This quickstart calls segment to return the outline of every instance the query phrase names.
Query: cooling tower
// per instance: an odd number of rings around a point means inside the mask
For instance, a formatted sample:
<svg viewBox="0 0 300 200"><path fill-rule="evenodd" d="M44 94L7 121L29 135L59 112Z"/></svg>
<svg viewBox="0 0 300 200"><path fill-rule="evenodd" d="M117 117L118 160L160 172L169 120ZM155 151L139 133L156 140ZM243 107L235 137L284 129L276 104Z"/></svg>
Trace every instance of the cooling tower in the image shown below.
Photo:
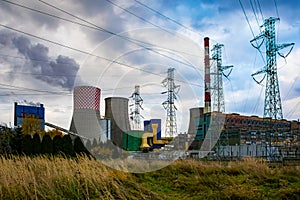
<svg viewBox="0 0 300 200"><path fill-rule="evenodd" d="M203 116L204 108L202 107L199 107L195 108L191 108L190 111L190 119L189 123L188 134L195 135L196 135L199 122L199 119L204 117Z"/></svg>
<svg viewBox="0 0 300 200"><path fill-rule="evenodd" d="M73 115L71 123L70 130L71 131L88 138L92 141L95 139L99 141L101 137L101 141L104 141L103 135L105 135L108 140L109 134L107 132L107 128L100 118L100 89L96 87L88 86L79 86L74 88L74 95L73 100L74 106Z"/></svg>
<svg viewBox="0 0 300 200"><path fill-rule="evenodd" d="M124 132L126 132L130 131L129 117L128 114L128 101L130 101L126 98L120 97L108 97L110 98L105 98L105 118L110 119L111 121L111 139L114 144L121 148L122 148L122 136Z"/></svg>

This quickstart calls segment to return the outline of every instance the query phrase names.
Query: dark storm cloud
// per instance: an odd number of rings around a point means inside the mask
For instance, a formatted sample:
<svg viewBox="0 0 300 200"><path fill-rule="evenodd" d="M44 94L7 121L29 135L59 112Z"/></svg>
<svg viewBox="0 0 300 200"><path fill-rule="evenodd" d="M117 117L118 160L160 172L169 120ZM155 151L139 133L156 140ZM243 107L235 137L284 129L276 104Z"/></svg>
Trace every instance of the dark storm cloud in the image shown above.
<svg viewBox="0 0 300 200"><path fill-rule="evenodd" d="M63 88L70 90L73 88L74 83L79 67L75 60L66 56L60 55L53 61L49 56L49 48L41 44L32 44L30 40L26 37L22 36L14 36L16 37L10 38L13 45L18 51L22 55L26 58L27 62L24 66L13 66L15 70L21 70L32 74L35 78L41 80L50 84L54 86L60 86ZM1 38L0 41L3 45L6 41L6 43L11 43L5 39Z"/></svg>

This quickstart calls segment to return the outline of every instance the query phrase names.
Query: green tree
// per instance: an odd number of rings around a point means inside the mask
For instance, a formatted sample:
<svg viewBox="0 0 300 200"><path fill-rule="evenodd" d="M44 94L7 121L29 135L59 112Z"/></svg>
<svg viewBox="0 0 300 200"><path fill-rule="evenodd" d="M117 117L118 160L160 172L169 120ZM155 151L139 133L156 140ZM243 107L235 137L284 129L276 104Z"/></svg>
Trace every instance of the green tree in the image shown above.
<svg viewBox="0 0 300 200"><path fill-rule="evenodd" d="M53 154L60 154L58 153L62 152L63 147L62 146L62 137L58 135L56 135L53 139Z"/></svg>
<svg viewBox="0 0 300 200"><path fill-rule="evenodd" d="M71 135L64 135L62 138L62 149L61 151L67 156L74 156L75 154L72 142L72 140L70 136Z"/></svg>
<svg viewBox="0 0 300 200"><path fill-rule="evenodd" d="M37 134L42 135L44 134L44 131L42 129L42 121L40 119L32 117L26 117L22 119L24 120L23 121L21 126L22 132L25 136L27 134L32 136L37 133Z"/></svg>
<svg viewBox="0 0 300 200"><path fill-rule="evenodd" d="M35 133L32 139L32 154L34 155L41 154L41 142L39 134Z"/></svg>
<svg viewBox="0 0 300 200"><path fill-rule="evenodd" d="M11 140L13 136L12 132L9 128L0 126L0 154L10 154L12 151L12 149L10 145L10 140Z"/></svg>
<svg viewBox="0 0 300 200"><path fill-rule="evenodd" d="M44 154L52 154L53 152L53 140L52 140L50 135L49 134L45 134L47 135L44 135L41 145L41 152Z"/></svg>
<svg viewBox="0 0 300 200"><path fill-rule="evenodd" d="M75 137L74 142L74 152L77 154L84 154L89 155L89 152L84 145L81 138L79 137Z"/></svg>
<svg viewBox="0 0 300 200"><path fill-rule="evenodd" d="M23 138L24 138L22 133L21 128L16 128L12 133L12 137L10 141L10 145L12 150L12 153L16 155L18 154L22 154L22 146Z"/></svg>
<svg viewBox="0 0 300 200"><path fill-rule="evenodd" d="M26 155L32 155L33 151L32 152L33 146L33 141L31 137L31 135L26 135L24 136L23 134L22 145L22 153L24 153Z"/></svg>

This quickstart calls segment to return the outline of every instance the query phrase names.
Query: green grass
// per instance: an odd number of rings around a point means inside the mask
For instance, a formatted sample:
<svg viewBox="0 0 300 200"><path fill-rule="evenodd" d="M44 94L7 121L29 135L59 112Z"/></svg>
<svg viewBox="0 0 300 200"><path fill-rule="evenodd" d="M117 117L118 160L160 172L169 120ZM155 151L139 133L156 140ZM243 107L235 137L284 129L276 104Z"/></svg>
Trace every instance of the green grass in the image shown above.
<svg viewBox="0 0 300 200"><path fill-rule="evenodd" d="M147 173L133 174L118 171L109 168L97 161L84 157L79 157L76 159L68 159L61 157L13 157L9 158L0 157L0 199L300 199L300 171L297 167L273 168L269 168L267 164L258 160L249 159L244 161L223 163L188 160L178 161L160 170Z"/></svg>

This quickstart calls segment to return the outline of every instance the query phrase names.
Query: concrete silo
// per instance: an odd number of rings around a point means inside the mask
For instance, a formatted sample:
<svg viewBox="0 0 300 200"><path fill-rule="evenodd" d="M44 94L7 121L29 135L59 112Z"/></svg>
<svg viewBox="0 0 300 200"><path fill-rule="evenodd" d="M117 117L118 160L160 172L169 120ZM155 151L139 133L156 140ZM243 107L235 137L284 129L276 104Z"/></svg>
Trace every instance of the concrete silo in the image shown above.
<svg viewBox="0 0 300 200"><path fill-rule="evenodd" d="M105 98L105 118L111 120L111 141L116 145L121 148L122 148L122 137L124 132L126 132L130 131L129 115L128 110L128 101L130 101L126 98L120 97L107 97L109 98Z"/></svg>
<svg viewBox="0 0 300 200"><path fill-rule="evenodd" d="M74 88L74 95L73 100L74 106L73 115L71 123L70 130L71 131L88 138L89 138L92 142L95 138L98 143L100 141L105 142L110 139L109 126L105 121L106 120L101 120L100 115L100 95L101 91L100 88L95 87L91 86L79 86Z"/></svg>

